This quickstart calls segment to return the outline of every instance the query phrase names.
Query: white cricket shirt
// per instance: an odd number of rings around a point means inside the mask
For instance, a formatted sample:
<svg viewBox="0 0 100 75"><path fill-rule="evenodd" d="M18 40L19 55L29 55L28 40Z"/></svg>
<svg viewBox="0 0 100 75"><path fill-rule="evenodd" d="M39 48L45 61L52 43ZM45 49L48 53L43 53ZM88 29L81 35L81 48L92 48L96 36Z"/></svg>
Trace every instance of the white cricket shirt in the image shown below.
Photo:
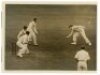
<svg viewBox="0 0 100 75"><path fill-rule="evenodd" d="M87 51L83 50L81 50L77 52L75 56L76 59L78 60L82 60L86 61L90 59L90 57Z"/></svg>
<svg viewBox="0 0 100 75"><path fill-rule="evenodd" d="M24 34L26 35L21 36L18 40L18 42L22 43L23 44L28 44L28 35Z"/></svg>

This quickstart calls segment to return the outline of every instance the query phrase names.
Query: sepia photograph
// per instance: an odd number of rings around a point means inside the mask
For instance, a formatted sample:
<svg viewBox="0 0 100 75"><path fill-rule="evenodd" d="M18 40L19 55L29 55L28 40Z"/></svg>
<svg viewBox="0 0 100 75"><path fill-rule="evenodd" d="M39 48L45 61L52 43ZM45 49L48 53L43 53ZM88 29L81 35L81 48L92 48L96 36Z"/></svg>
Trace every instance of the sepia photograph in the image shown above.
<svg viewBox="0 0 100 75"><path fill-rule="evenodd" d="M38 4L32 3L34 4L24 3L4 3L3 6L4 4L3 20L5 35L4 40L5 40L3 52L2 56L4 60L4 70L7 71L24 71L22 70L29 71L96 71L97 69L97 5L95 4L90 4L88 3L84 4L80 3L76 4L66 4L68 3L62 4Z"/></svg>

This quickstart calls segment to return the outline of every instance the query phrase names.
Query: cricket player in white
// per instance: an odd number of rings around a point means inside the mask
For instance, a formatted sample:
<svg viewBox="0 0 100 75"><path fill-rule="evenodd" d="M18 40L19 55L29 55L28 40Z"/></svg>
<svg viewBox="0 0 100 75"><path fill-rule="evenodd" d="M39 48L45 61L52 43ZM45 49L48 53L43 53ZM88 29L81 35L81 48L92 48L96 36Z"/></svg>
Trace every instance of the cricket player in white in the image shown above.
<svg viewBox="0 0 100 75"><path fill-rule="evenodd" d="M88 53L85 49L85 47L81 47L81 51L80 49L76 54L74 58L78 61L77 66L77 70L80 71L86 71L87 69L87 61L90 60L90 57Z"/></svg>
<svg viewBox="0 0 100 75"><path fill-rule="evenodd" d="M22 30L18 33L17 38L18 39L22 36L26 34L27 28L27 26L24 26Z"/></svg>
<svg viewBox="0 0 100 75"><path fill-rule="evenodd" d="M71 37L73 34L73 41L74 42L70 43L76 45L77 43L78 36L81 35L85 41L87 45L88 44L90 47L92 44L88 38L87 37L85 33L85 27L83 26L71 25L68 27L71 29L71 33L67 36L67 38Z"/></svg>
<svg viewBox="0 0 100 75"><path fill-rule="evenodd" d="M29 41L33 41L34 46L35 45L38 45L37 41L37 37L36 34L38 34L37 27L36 26L37 18L34 18L29 24L27 30L28 31L30 32L29 39Z"/></svg>
<svg viewBox="0 0 100 75"><path fill-rule="evenodd" d="M28 54L29 53L28 44L29 40L28 42L29 32L30 31L26 31L26 34L21 36L18 40L16 44L20 49L19 50L17 54L17 56L22 57L23 57L23 54Z"/></svg>

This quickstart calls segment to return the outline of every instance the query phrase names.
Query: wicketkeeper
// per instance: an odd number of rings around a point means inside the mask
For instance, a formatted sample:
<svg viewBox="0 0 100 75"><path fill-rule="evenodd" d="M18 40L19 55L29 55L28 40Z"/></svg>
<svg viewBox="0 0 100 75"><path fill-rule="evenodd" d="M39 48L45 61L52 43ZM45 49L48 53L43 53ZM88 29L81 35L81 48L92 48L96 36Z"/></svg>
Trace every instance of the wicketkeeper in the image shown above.
<svg viewBox="0 0 100 75"><path fill-rule="evenodd" d="M30 32L28 31L26 31L25 35L23 35L20 37L19 38L16 44L19 48L17 55L19 57L23 57L23 54L29 54L28 43L29 42L28 39Z"/></svg>

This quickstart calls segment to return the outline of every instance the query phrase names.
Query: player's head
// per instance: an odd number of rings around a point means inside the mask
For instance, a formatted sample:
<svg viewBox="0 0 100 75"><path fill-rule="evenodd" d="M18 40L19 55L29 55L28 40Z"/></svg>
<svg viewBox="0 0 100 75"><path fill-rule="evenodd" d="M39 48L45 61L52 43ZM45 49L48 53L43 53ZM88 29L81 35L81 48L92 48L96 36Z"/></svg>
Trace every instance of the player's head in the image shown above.
<svg viewBox="0 0 100 75"><path fill-rule="evenodd" d="M81 46L81 49L85 49L85 46Z"/></svg>
<svg viewBox="0 0 100 75"><path fill-rule="evenodd" d="M23 29L26 30L27 28L27 26L24 26Z"/></svg>
<svg viewBox="0 0 100 75"><path fill-rule="evenodd" d="M72 24L71 24L67 27L71 29L73 26Z"/></svg>
<svg viewBox="0 0 100 75"><path fill-rule="evenodd" d="M28 31L26 31L26 34L29 35L31 33Z"/></svg>
<svg viewBox="0 0 100 75"><path fill-rule="evenodd" d="M34 20L36 23L37 19L38 18L33 18L33 22Z"/></svg>

